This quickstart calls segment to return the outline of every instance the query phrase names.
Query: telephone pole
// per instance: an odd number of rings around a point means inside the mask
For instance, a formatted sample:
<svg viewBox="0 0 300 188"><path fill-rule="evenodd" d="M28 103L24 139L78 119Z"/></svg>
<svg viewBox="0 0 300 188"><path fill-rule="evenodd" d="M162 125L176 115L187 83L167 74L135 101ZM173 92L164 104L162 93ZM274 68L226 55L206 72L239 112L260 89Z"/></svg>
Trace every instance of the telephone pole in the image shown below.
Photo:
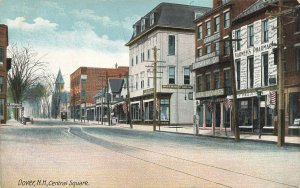
<svg viewBox="0 0 300 188"><path fill-rule="evenodd" d="M129 73L128 73L126 78L127 86L127 115L128 121L130 125L131 130L133 127L131 119L131 112L130 97L129 82Z"/></svg>
<svg viewBox="0 0 300 188"><path fill-rule="evenodd" d="M235 62L233 52L233 47L232 43L235 41L239 41L241 39L232 39L232 30L231 30L229 35L230 49L231 61L232 61L230 65L232 80L231 84L232 86L232 94L233 98L232 105L232 121L231 119L232 124L231 126L233 127L235 136L235 141L240 141L240 134L238 122L238 107L237 96L236 85L235 68L234 64Z"/></svg>
<svg viewBox="0 0 300 188"><path fill-rule="evenodd" d="M284 96L283 83L283 69L282 54L283 46L282 23L282 18L281 13L283 4L283 0L279 0L279 4L278 11L279 9L278 24L278 131L277 144L278 146L282 146L284 144L285 128L285 122L284 105L284 101L283 94Z"/></svg>
<svg viewBox="0 0 300 188"><path fill-rule="evenodd" d="M154 73L153 80L153 84L154 88L153 95L154 99L153 100L153 131L156 131L156 112L157 108L156 110L157 98L157 50L156 46L153 48L154 52L154 60L153 75Z"/></svg>

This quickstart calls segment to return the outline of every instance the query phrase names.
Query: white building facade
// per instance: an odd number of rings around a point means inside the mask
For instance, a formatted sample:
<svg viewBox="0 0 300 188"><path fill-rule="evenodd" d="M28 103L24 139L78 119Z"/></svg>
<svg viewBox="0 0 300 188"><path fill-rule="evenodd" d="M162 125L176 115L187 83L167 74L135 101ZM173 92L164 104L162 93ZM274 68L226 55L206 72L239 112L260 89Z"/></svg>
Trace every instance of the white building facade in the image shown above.
<svg viewBox="0 0 300 188"><path fill-rule="evenodd" d="M232 32L233 39L242 39L239 41L234 42L234 54L236 83L239 113L239 125L242 130L256 132L260 129L273 129L273 121L275 114L276 95L277 85L277 69L276 60L274 54L277 42L277 18L270 19L266 18L263 18L244 25L240 24L241 26L234 29Z"/></svg>
<svg viewBox="0 0 300 188"><path fill-rule="evenodd" d="M161 124L170 125L189 125L193 124L193 80L191 76L190 67L194 61L194 51L195 47L194 42L195 38L194 36L193 19L196 11L201 11L203 7L190 6L165 3L162 3L154 9L140 20L134 26L134 33L132 39L126 44L129 48L129 63L131 108L132 120L133 123L151 124L153 121L153 105L156 105L158 114L156 118ZM153 104L153 96L154 86L153 77L154 47L157 47L157 104ZM173 21L168 19L167 15L171 15L174 14ZM177 15L179 10L188 16ZM175 19L177 23L172 23ZM184 18L188 20L183 22Z"/></svg>

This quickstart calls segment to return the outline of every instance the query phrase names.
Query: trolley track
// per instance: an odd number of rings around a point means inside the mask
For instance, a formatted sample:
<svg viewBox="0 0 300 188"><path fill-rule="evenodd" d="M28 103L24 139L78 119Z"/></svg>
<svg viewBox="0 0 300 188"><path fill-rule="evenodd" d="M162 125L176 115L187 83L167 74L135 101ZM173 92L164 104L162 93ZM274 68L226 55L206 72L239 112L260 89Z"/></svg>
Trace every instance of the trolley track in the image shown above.
<svg viewBox="0 0 300 188"><path fill-rule="evenodd" d="M187 159L155 151L139 147L121 143L97 137L88 133L83 131L81 127L73 127L68 129L68 133L69 133L78 137L93 144L101 145L103 147L110 150L144 162L148 163L167 169L173 171L199 179L221 186L226 187L233 187L217 181L213 180L210 178L201 177L201 176L193 174L184 170L178 169L174 167L162 164L153 160L146 159L136 154L138 152L145 152L149 155L154 155L162 157L166 157L183 163L187 163L213 169L219 171L223 173L228 173L234 176L242 176L253 179L265 182L266 183L272 183L279 186L292 187L297 187L299 186L289 184L260 177L224 168Z"/></svg>

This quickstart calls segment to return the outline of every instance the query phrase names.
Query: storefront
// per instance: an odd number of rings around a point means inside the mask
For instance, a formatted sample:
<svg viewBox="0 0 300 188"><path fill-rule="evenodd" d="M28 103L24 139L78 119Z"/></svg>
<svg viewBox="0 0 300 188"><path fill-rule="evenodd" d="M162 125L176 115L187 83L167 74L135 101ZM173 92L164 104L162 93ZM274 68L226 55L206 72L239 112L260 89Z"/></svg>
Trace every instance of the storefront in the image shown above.
<svg viewBox="0 0 300 188"><path fill-rule="evenodd" d="M294 93L289 93L289 107L288 111L289 123L289 127L288 134L291 135L300 135L300 92L292 92Z"/></svg>
<svg viewBox="0 0 300 188"><path fill-rule="evenodd" d="M226 126L226 128L230 128L231 103L231 100L230 100L226 98L217 98L219 99L209 100L201 100L200 105L199 102L197 106L198 124L199 128L208 129L212 129L214 125L215 129L224 130Z"/></svg>
<svg viewBox="0 0 300 188"><path fill-rule="evenodd" d="M273 120L276 115L275 105L276 103L276 92L272 91L265 91L261 93L248 93L245 95L238 95L238 123L241 131L246 132L254 132L258 133L261 128L262 132L274 133L274 122Z"/></svg>

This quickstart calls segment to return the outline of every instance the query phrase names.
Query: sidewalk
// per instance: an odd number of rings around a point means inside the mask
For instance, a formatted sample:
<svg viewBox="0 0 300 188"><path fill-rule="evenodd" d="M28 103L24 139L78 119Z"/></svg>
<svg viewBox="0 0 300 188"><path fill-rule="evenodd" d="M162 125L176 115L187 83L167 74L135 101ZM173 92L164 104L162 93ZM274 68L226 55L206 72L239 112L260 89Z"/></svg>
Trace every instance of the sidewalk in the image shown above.
<svg viewBox="0 0 300 188"><path fill-rule="evenodd" d="M195 135L194 131L194 127L190 126L157 126L156 129L157 131L174 133L179 134L184 134ZM267 135L263 134L260 140L257 134L242 133L241 132L240 137L241 140L257 142L273 143L276 144L277 142L277 136L273 135ZM218 138L230 139L234 140L235 138L233 134L229 131L225 132L225 131L216 130L214 136L212 130L207 130L199 129L199 136L204 136ZM297 146L300 147L300 137L298 136L286 136L285 139L285 145ZM140 130L149 131L153 131L153 126L151 125L133 125L133 129ZM117 125L113 125L123 128L130 128L130 124L119 124Z"/></svg>
<svg viewBox="0 0 300 188"><path fill-rule="evenodd" d="M157 126L156 131L172 133L179 134L195 135L194 127L192 126ZM276 144L277 142L277 136L273 135L267 135L263 134L260 139L259 139L257 134L241 133L240 136L241 141L263 142L268 143ZM234 140L234 135L232 134L233 133L228 131L227 133L224 131L216 130L214 136L212 130L207 130L199 129L199 133L198 136L203 136L217 138L230 139ZM300 136L286 136L285 139L285 145L288 145L300 147ZM81 121L76 121L75 124L90 126L108 126L107 122L102 125L97 121L85 121L79 122ZM151 125L137 125L133 124L133 129L137 130L148 131L153 131L153 126ZM1 126L24 126L24 125L17 121L13 119L9 119L6 124L2 124ZM118 127L123 128L130 129L130 125L128 124L118 124L114 125L111 125L111 127ZM71 120L68 121L71 122Z"/></svg>

